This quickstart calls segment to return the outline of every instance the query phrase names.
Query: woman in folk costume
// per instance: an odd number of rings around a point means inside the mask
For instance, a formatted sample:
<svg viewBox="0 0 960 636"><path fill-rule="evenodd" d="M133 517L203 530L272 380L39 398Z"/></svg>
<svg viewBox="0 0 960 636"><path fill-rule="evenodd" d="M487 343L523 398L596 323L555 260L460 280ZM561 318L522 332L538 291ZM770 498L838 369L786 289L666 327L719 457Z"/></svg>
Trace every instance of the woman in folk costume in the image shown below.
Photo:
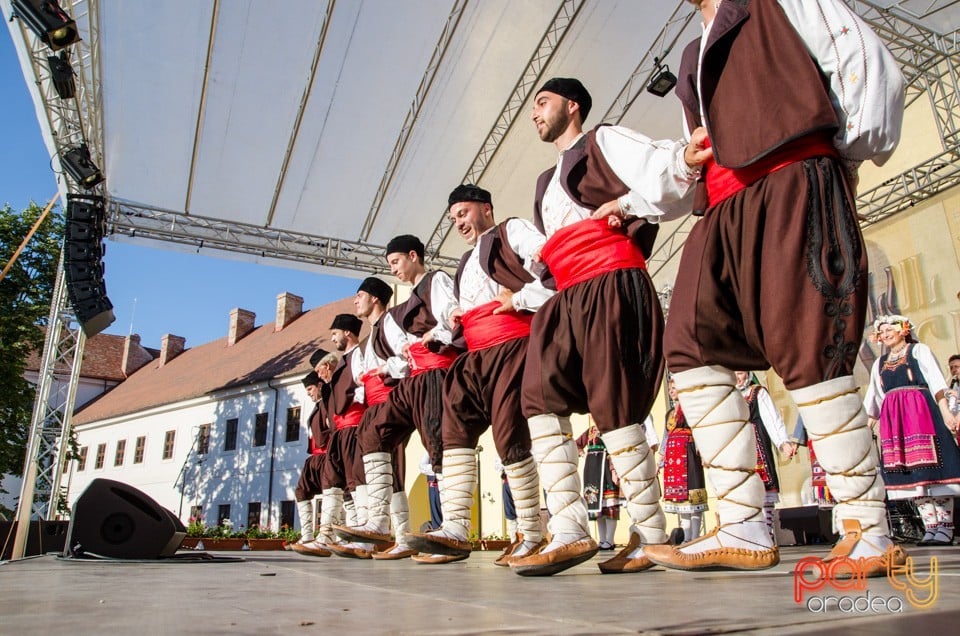
<svg viewBox="0 0 960 636"><path fill-rule="evenodd" d="M589 429L576 439L576 444L580 455L585 457L583 469L583 495L586 502L589 520L597 522L599 550L613 550L615 533L620 514L620 498L619 479L613 468L597 426L591 422Z"/></svg>
<svg viewBox="0 0 960 636"><path fill-rule="evenodd" d="M738 371L734 373L737 380L737 387L744 396L750 411L749 421L755 426L757 458L756 472L764 484L765 494L763 510L765 522L771 535L775 540L774 521L774 507L779 501L779 480L775 465L774 448L778 449L789 460L796 452L798 445L790 440L783 421L768 391L750 373Z"/></svg>
<svg viewBox="0 0 960 636"><path fill-rule="evenodd" d="M664 511L677 513L683 534L682 541L691 541L699 536L702 526L702 512L708 509L706 488L702 462L691 431L678 401L675 383L671 378L668 388L671 403L675 406L667 414L663 458L664 501L663 506Z"/></svg>
<svg viewBox="0 0 960 636"><path fill-rule="evenodd" d="M954 533L953 516L953 497L960 494L960 451L953 437L958 427L958 420L949 410L945 394L947 387L938 363L931 350L912 336L912 326L906 316L886 315L875 320L873 339L888 349L874 364L864 404L871 426L878 430L881 443L882 474L889 499L915 498L926 532L919 545L951 545Z"/></svg>

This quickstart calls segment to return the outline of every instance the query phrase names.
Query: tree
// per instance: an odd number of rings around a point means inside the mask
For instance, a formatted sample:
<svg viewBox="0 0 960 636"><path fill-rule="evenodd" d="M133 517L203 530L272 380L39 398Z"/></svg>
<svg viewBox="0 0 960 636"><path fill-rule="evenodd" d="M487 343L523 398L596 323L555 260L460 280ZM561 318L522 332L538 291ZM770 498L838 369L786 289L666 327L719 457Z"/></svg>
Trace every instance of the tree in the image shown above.
<svg viewBox="0 0 960 636"><path fill-rule="evenodd" d="M0 392L0 474L22 475L31 418L36 388L23 377L31 353L41 354L43 346L43 327L47 322L65 224L55 208L42 223L0 285ZM6 265L44 210L32 203L19 214L7 204L0 212L0 268Z"/></svg>

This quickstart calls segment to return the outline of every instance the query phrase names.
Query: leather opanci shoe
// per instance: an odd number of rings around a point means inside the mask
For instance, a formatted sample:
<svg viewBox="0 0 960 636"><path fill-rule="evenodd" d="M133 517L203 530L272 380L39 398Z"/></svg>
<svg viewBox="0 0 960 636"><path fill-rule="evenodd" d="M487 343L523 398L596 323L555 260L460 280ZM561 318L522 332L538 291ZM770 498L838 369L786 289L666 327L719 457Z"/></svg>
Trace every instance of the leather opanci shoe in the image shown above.
<svg viewBox="0 0 960 636"><path fill-rule="evenodd" d="M393 537L388 533L381 533L372 531L362 527L355 527L339 525L334 525L333 528L337 536L346 541L351 542L372 543L376 545L388 545L394 542Z"/></svg>
<svg viewBox="0 0 960 636"><path fill-rule="evenodd" d="M457 556L451 555L429 554L418 554L411 557L411 560L419 564L445 564L459 561L467 559L469 555L461 555Z"/></svg>
<svg viewBox="0 0 960 636"><path fill-rule="evenodd" d="M758 549L750 549L735 547L717 547L689 553L683 552L681 548L700 542L714 540L719 541L718 535L724 526L717 526L713 531L694 541L680 546L661 544L644 546L644 553L652 563L673 569L690 570L730 569L737 570L757 570L768 569L777 565L780 561L779 550L776 546Z"/></svg>
<svg viewBox="0 0 960 636"><path fill-rule="evenodd" d="M300 554L317 557L331 557L331 551L312 541L311 542L303 543L298 542L290 544L290 550L294 551Z"/></svg>
<svg viewBox="0 0 960 636"><path fill-rule="evenodd" d="M361 559L372 559L372 552L359 547L356 547L345 544L331 544L327 546L330 551L337 556L348 558Z"/></svg>
<svg viewBox="0 0 960 636"><path fill-rule="evenodd" d="M416 550L404 548L405 549L394 549L396 548L382 551L376 551L371 555L373 560L399 560L411 557L419 553Z"/></svg>
<svg viewBox="0 0 960 636"><path fill-rule="evenodd" d="M509 565L514 572L521 576L549 576L575 566L588 560L598 553L599 547L592 538L588 537L546 553L539 551L535 554L510 560Z"/></svg>
<svg viewBox="0 0 960 636"><path fill-rule="evenodd" d="M603 574L632 573L644 571L654 567L655 565L646 555L632 558L629 555L640 547L640 539L639 535L635 533L631 533L630 539L626 547L613 557L597 565ZM648 547L644 546L644 554Z"/></svg>
<svg viewBox="0 0 960 636"><path fill-rule="evenodd" d="M499 566L508 567L512 561L528 557L538 553L549 544L547 538L542 538L537 544L527 551L522 554L518 554L522 549L523 539L515 545L509 554L505 552L493 563Z"/></svg>
<svg viewBox="0 0 960 636"><path fill-rule="evenodd" d="M405 535L407 545L421 553L429 554L468 557L473 547L472 542L464 541L434 533L412 533Z"/></svg>

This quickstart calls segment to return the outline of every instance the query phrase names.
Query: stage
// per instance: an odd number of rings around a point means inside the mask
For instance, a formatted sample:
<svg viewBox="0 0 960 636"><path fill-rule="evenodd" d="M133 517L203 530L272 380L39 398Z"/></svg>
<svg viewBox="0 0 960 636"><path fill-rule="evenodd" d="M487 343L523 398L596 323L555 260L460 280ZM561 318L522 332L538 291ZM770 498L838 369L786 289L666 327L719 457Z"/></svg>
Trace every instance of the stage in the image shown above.
<svg viewBox="0 0 960 636"><path fill-rule="evenodd" d="M960 621L960 548L910 548L919 578L926 579L932 556L939 566L937 598L929 609L919 609L885 579L870 579L866 589L840 592L827 586L817 591L806 590L802 605L794 602L794 567L803 556L826 556L826 547L784 547L780 566L757 573L652 571L630 575L601 575L592 561L550 578L523 578L493 564L496 552L476 552L466 561L440 566L417 565L410 560L391 562L306 557L290 552L231 552L218 555L243 557L243 562L209 563L122 563L67 561L49 555L0 564L0 634L48 633L185 634L319 633L335 627L340 633L375 634L549 633L555 634L645 633L664 634L741 633L776 634L869 632L873 635L919 633L937 628L953 632ZM822 597L851 597L848 601L827 600L827 611L820 611ZM925 587L914 594L921 601L930 598L931 590ZM869 604L874 607L861 612L851 607Z"/></svg>

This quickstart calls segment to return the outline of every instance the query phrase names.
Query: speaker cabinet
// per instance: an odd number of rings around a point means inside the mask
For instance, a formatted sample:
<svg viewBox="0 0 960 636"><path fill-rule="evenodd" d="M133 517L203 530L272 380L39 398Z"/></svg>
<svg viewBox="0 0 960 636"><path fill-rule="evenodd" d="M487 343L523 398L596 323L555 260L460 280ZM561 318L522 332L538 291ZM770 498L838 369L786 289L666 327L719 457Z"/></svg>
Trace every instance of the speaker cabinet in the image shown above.
<svg viewBox="0 0 960 636"><path fill-rule="evenodd" d="M68 521L61 521L34 520L29 522L29 528L23 557L42 555L52 552L63 552L65 547L68 528ZM0 543L2 543L3 549L0 559L7 560L12 558L14 539L17 523L13 521L0 521Z"/></svg>
<svg viewBox="0 0 960 636"><path fill-rule="evenodd" d="M175 515L142 492L124 483L105 479L95 479L80 496L74 504L68 532L67 555L78 558L89 557L101 557L119 559L157 559L174 555L186 534L186 528Z"/></svg>
<svg viewBox="0 0 960 636"><path fill-rule="evenodd" d="M103 197L86 195L68 194L67 204L64 266L68 296L83 330L87 337L92 337L114 322L115 317L112 304L107 296L102 260L104 256L103 233L105 218L105 205Z"/></svg>

